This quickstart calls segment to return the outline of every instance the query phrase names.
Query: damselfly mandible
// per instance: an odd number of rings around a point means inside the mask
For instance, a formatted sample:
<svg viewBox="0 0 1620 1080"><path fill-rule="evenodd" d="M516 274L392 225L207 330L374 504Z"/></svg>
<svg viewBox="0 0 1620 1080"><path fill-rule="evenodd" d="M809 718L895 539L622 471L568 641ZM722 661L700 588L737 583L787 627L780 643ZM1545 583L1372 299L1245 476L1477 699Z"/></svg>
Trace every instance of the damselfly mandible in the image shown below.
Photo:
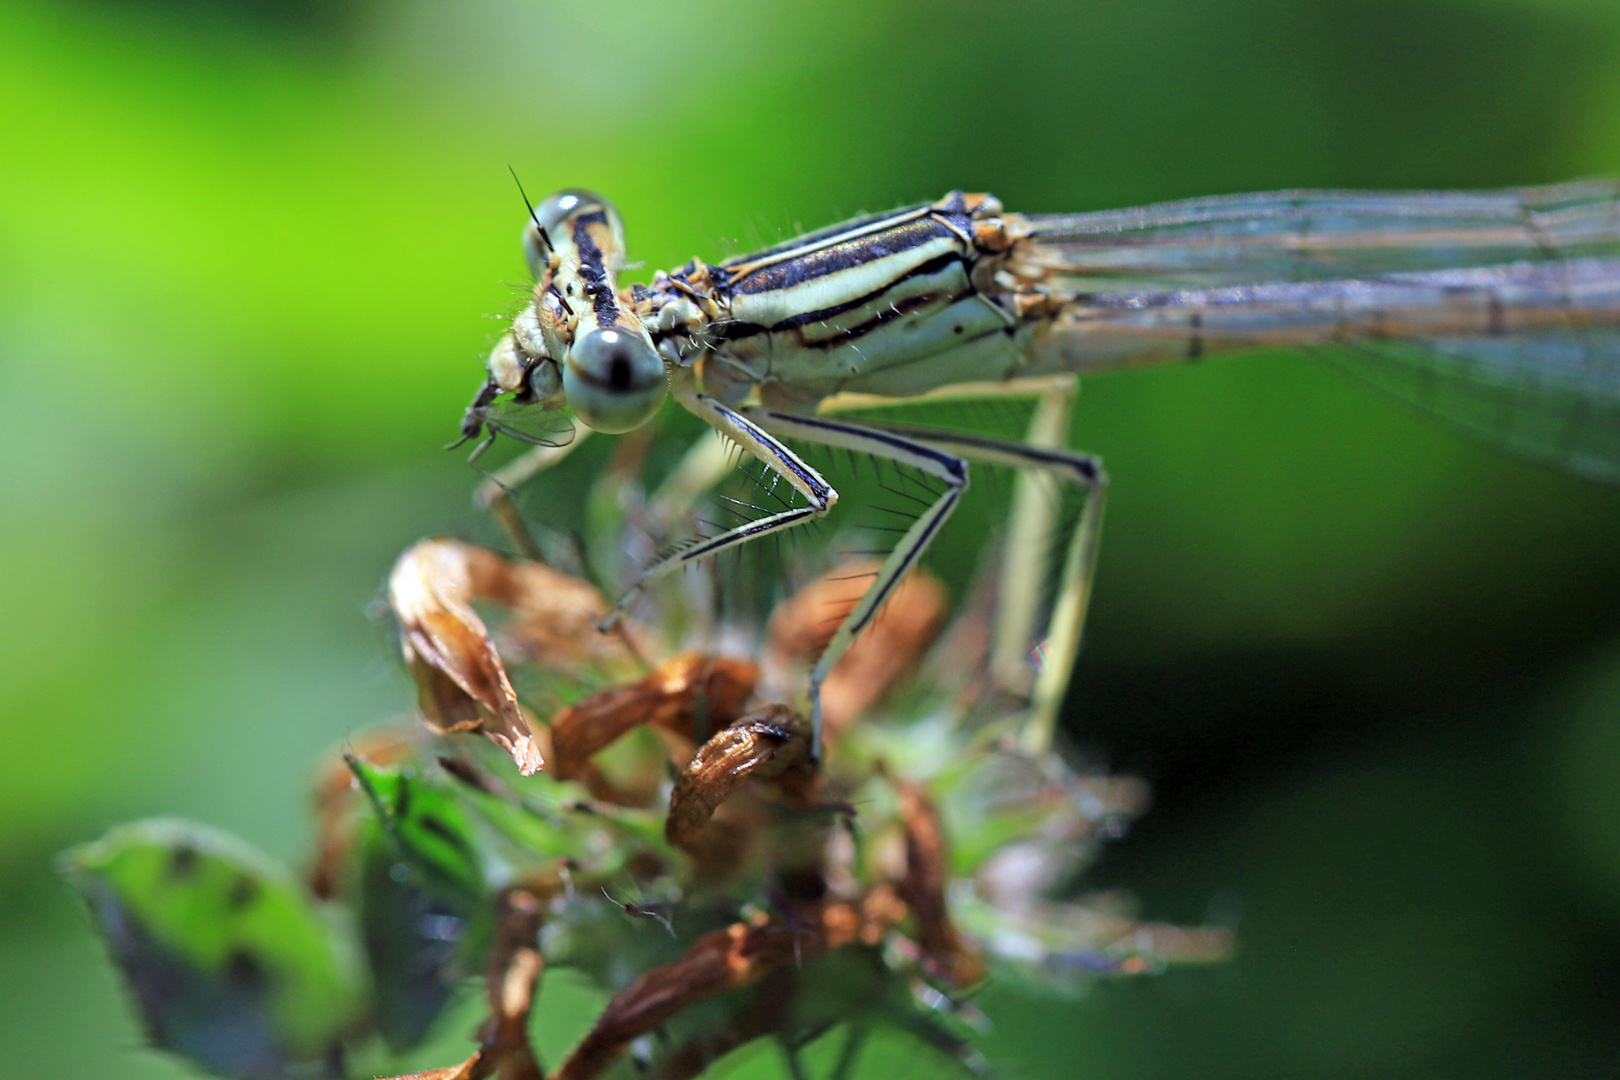
<svg viewBox="0 0 1620 1080"><path fill-rule="evenodd" d="M1620 184L1606 181L1493 192L1368 193L1295 191L1198 199L1116 211L1061 215L1005 214L995 197L954 192L937 202L852 220L752 254L656 274L650 286L618 287L625 251L621 221L608 201L584 190L559 193L532 210L523 243L537 281L533 297L488 359L488 378L464 418L463 435L498 432L544 446L562 444L581 429L620 433L644 424L668 395L776 472L806 502L693 542L646 567L620 609L651 580L726 549L827 514L838 492L782 441L800 440L888 458L934 477L942 493L910 524L861 600L845 617L810 676L811 705L819 724L819 689L827 673L921 555L962 496L973 460L1047 472L1089 489L1046 640L1049 660L1035 684L1030 739L1046 740L1077 648L1095 561L1106 479L1097 458L1065 448L1067 406L1077 377L1118 367L1270 346L1326 351L1396 397L1520 455L1596 480L1620 481ZM1027 442L836 417L843 406L956 393L1028 394L1040 398ZM1017 556L1021 515L1016 514L997 642L998 667L1016 669L1033 614L1033 560ZM714 478L681 474L674 487L689 493Z"/></svg>

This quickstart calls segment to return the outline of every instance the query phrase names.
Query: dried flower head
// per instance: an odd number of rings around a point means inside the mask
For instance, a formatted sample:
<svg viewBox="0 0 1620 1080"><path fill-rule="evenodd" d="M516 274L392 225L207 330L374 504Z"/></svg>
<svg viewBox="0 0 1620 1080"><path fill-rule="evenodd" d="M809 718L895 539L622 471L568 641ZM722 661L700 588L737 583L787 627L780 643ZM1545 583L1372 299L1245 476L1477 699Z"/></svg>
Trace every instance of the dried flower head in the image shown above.
<svg viewBox="0 0 1620 1080"><path fill-rule="evenodd" d="M734 1047L774 1038L792 1059L831 1028L847 1026L846 1065L874 1025L893 1024L972 1075L988 1068L975 1049L967 995L992 977L1057 988L1227 955L1229 931L1139 922L1117 898L1063 895L1095 850L1147 807L1147 786L1132 778L1083 773L1020 738L1020 706L989 689L985 604L968 604L955 614L940 583L914 573L824 683L824 747L816 758L803 708L806 669L871 567L856 563L827 574L777 605L764 627L717 633L680 588L661 593L642 624L608 636L594 629L608 607L594 586L544 565L442 538L414 545L396 563L388 588L422 722L358 736L317 784L318 843L307 894L218 842L174 824L115 836L76 858L74 874L98 911L117 915L106 931L160 1042L225 1076L267 1077L336 1066L343 1053L406 1049L423 1039L466 976L482 973L487 1017L462 1063L410 1075L435 1080L589 1080L634 1063L648 1077L693 1078ZM608 993L608 1004L561 1062L544 1071L527 1033L549 969L568 968ZM276 971L282 985L318 986L330 1001L317 1015L242 982L253 971ZM326 941L311 898L348 908L359 950ZM299 929L293 947L252 921L238 893ZM253 1060L219 1050L226 1024L260 1031ZM214 924L175 920L172 907L196 887L195 910L221 912ZM219 852L206 876L177 870L198 851ZM362 955L367 979L344 973L344 956ZM150 991L169 984L197 989L181 1001Z"/></svg>
<svg viewBox="0 0 1620 1080"><path fill-rule="evenodd" d="M754 659L679 650L638 677L616 680L557 709L536 739L550 744L552 766L529 797L547 790L555 827L607 829L614 854L569 856L567 883L555 873L554 844L503 856L508 873L486 881L480 904L520 887L544 902L542 950L551 966L575 966L614 994L597 1022L550 1076L579 1080L600 1075L633 1047L649 1076L694 1076L730 1047L772 1036L792 1053L831 1023L885 1019L926 1037L971 1073L983 1067L953 1005L998 968L1056 986L1087 977L1155 970L1170 962L1218 959L1231 947L1225 929L1163 927L1055 896L1097 845L1146 807L1146 786L1129 778L1077 775L1054 753L1032 754L1016 738L1017 718L983 692L985 634L969 625L937 642L949 603L937 581L914 575L827 680L826 753L813 760L807 722L792 699L820 641L865 568L858 565L827 574L775 608L766 640L746 650ZM661 921L678 951L630 976L612 957L634 955L633 933L603 933L605 906ZM401 783L467 796L470 784L421 765L388 771ZM432 875L433 850L401 821L393 830L404 862ZM512 814L540 815L517 790L471 784ZM629 866L649 904L613 901L611 880ZM485 634L499 658L521 671L539 658ZM807 1019L803 1003L840 1000L844 1011ZM850 963L865 972L860 991L840 989ZM501 557L482 551L474 559L497 568ZM476 1069L488 1044L459 1069Z"/></svg>

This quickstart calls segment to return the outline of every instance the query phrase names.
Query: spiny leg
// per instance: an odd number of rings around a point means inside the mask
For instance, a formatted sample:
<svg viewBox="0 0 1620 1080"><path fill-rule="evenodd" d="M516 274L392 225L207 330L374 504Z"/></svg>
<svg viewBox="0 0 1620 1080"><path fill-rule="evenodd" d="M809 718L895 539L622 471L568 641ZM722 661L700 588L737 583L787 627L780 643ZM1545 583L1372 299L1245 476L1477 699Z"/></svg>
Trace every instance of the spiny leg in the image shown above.
<svg viewBox="0 0 1620 1080"><path fill-rule="evenodd" d="M990 661L991 673L998 686L1027 698L1034 692L1038 674L1029 661L1030 643L1037 638L1036 621L1057 522L1054 476L1049 469L1020 468L1018 474L1002 567ZM1069 418L1079 382L1072 374L1063 374L985 383L953 384L916 396L897 398L846 392L825 399L818 405L819 414L852 410L869 411L893 406L948 401L1018 398L1037 401L1023 443L1034 447L1061 448L1067 444Z"/></svg>
<svg viewBox="0 0 1620 1080"><path fill-rule="evenodd" d="M1067 408L1078 386L1073 375L1056 375L984 383L954 384L918 395L896 397L846 392L823 399L816 405L816 415L962 400L980 401L997 398L1039 398L1042 404L1036 408L1052 412L1049 399L1061 404L1062 416L1043 419L1040 411L1032 421L1026 441L1036 445L1062 445L1066 440ZM657 525L667 529L674 526L695 501L735 469L734 445L723 438L701 439L691 447L649 500L649 517ZM1013 647L1017 664L1027 672L1025 640L1019 639ZM1029 678L1008 687L1028 693ZM1027 473L1020 476L1019 499L1023 500ZM1042 530L1037 519L1027 529L1033 536ZM1034 506L1044 511L1046 499L1029 499ZM1033 628L1026 624L1021 629L1025 639ZM1033 623L1033 606L1023 623ZM1038 574L1034 574L1035 584L1030 589L1038 592Z"/></svg>
<svg viewBox="0 0 1620 1080"><path fill-rule="evenodd" d="M969 478L966 462L959 455L898 430L822 417L803 416L759 408L741 410L774 434L889 459L945 481L945 488L904 533L861 598L842 621L809 675L814 757L819 757L821 732L820 689L827 676L861 631L870 623L908 571L914 567L966 490Z"/></svg>
<svg viewBox="0 0 1620 1080"><path fill-rule="evenodd" d="M885 424L879 428L972 460L1023 469L1038 468L1089 490L1086 503L1066 556L1060 593L1050 620L1045 647L1046 661L1035 682L1031 711L1022 736L1028 747L1039 750L1048 748L1077 654L1092 587L1108 479L1098 458L1061 447L1045 447L963 433ZM1021 559L1021 554L1009 548L1008 559Z"/></svg>
<svg viewBox="0 0 1620 1080"><path fill-rule="evenodd" d="M907 530L856 607L846 616L811 675L811 696L817 754L820 734L819 688L833 666L879 610L906 571L913 567L966 490L967 472L962 457L1026 470L1039 469L1088 488L1090 493L1065 561L1061 590L1046 636L1047 663L1037 678L1025 738L1038 747L1048 744L1073 666L1091 590L1106 484L1098 459L1056 447L895 425L854 423L754 408L732 409L689 388L675 389L685 406L744 447L813 500L801 480L819 475L764 431L882 457L912 466L946 481L947 489ZM1016 565L1017 579L998 626L998 640L1021 668L1045 562L1019 546L1027 536L1044 540L1052 528L1044 494L1027 475L1020 478L1019 503L1034 510L1016 513L1007 562ZM647 569L620 608L652 579L725 548L802 523L817 514L814 507L774 514L689 546ZM1031 427L1032 441L1061 443L1074 387L1073 377L991 384L981 389L998 396L1038 396L1041 400ZM720 447L713 445L692 452L677 472L682 496L711 485L726 461ZM842 395L822 403L823 410L903 403L906 399L879 399ZM821 481L830 505L838 496Z"/></svg>
<svg viewBox="0 0 1620 1080"><path fill-rule="evenodd" d="M1027 698L1035 689L1038 674L1029 660L1030 640L1050 640L1050 635L1038 639L1035 624L1050 557L1051 539L1056 532L1056 495L1052 471L1025 467L1017 471L1017 484L1001 568L1001 586L996 603L996 620L990 651L990 674L1002 688ZM822 401L817 411L824 416L835 411L876 410L889 406L936 402L981 402L995 398L1035 398L1035 408L1023 441L1033 447L1063 447L1069 441L1069 416L1080 383L1071 373L995 382L947 385L909 398L879 397L870 393L838 393Z"/></svg>
<svg viewBox="0 0 1620 1080"><path fill-rule="evenodd" d="M1032 696L1032 708L1023 734L1034 750L1048 747L1078 652L1090 597L1106 490L1106 477L1096 459L1074 453L1067 465L980 457L968 446L949 443L949 433L913 431L928 442L936 434L963 456L976 460L994 460L1020 468L1003 568L991 659L992 676L1006 689ZM981 384L956 384L913 398L886 398L847 392L822 401L820 411L866 410L921 401L1034 396L1038 401L1023 445L1060 451L1067 440L1069 412L1079 384L1071 374ZM1032 673L1027 657L1048 558L1048 540L1055 530L1053 506L1043 473L1084 485L1090 492L1066 554L1059 596L1050 616L1042 650L1047 661L1037 674ZM1080 461L1094 465L1095 479L1086 480ZM1018 443L1002 443L1002 449L1017 457Z"/></svg>
<svg viewBox="0 0 1620 1080"><path fill-rule="evenodd" d="M1028 750L1037 754L1048 750L1079 651L1092 592L1107 490L1107 477L1098 459L1092 458L1095 476L1065 560L1058 599L1049 622L1044 652L1045 661L1037 678L1030 713L1021 739Z"/></svg>
<svg viewBox="0 0 1620 1080"><path fill-rule="evenodd" d="M602 630L612 628L626 608L652 581L729 548L784 530L825 514L837 502L838 494L818 473L746 414L750 411L735 409L698 391L690 373L678 368L671 379L671 392L681 404L778 474L807 499L810 505L783 510L683 545L643 569L634 583L603 622Z"/></svg>

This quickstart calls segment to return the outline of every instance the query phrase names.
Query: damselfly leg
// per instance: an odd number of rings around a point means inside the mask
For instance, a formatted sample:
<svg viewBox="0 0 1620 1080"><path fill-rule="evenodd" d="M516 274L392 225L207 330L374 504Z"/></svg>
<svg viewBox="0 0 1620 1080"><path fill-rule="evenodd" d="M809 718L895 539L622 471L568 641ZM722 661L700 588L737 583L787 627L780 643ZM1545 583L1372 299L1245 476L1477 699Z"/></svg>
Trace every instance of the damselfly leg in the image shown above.
<svg viewBox="0 0 1620 1080"><path fill-rule="evenodd" d="M1107 484L1100 460L1090 455L1066 451L1070 417L1079 382L1071 374L979 384L960 384L908 399L849 393L826 398L819 407L821 413L880 409L923 402L1033 398L1036 404L1021 443L966 437L928 430L925 442L936 436L967 459L1016 468L1018 479L1006 532L990 662L994 682L1009 693L1030 698L1031 707L1022 732L1025 742L1037 750L1049 745L1077 657L1094 577ZM1052 541L1059 534L1058 494L1053 484L1076 483L1087 491L1085 504L1070 536L1056 597L1043 636L1036 624L1047 588ZM991 442L998 446L994 456L973 453ZM1032 663L1031 652L1039 654L1040 663Z"/></svg>
<svg viewBox="0 0 1620 1080"><path fill-rule="evenodd" d="M839 496L822 475L780 440L794 439L880 458L942 481L943 489L921 507L856 606L840 622L810 675L812 714L819 722L819 690L833 668L922 556L967 490L970 461L1012 468L1020 471L1005 547L1001 597L997 605L992 675L1004 689L1032 698L1023 738L1032 746L1048 746L1072 670L1091 593L1107 479L1097 458L1063 448L1074 389L1072 376L956 389L953 397L1036 397L1037 404L1024 442L874 420L836 418L826 414L917 400L844 395L822 402L822 415L807 416L756 407L732 408L702 394L677 376L674 395L723 437L696 444L652 500L652 518L670 526L735 466L724 446L739 445L804 495L809 505L788 508L681 545L642 569L609 618L611 624L655 580L739 545L786 530L827 513ZM533 449L498 471L480 488L478 503L494 511L520 551L535 558L539 551L510 498L511 490L564 458L573 445ZM1064 561L1060 586L1045 633L1037 647L1043 662L1034 667L1029 660L1057 516L1049 478L1083 487L1088 494Z"/></svg>
<svg viewBox="0 0 1620 1080"><path fill-rule="evenodd" d="M479 509L488 511L495 517L519 553L534 561L545 561L540 547L518 510L513 497L515 490L534 477L560 463L590 434L590 429L576 422L573 436L569 441L556 445L535 446L486 476L474 495L474 503Z"/></svg>
<svg viewBox="0 0 1620 1080"><path fill-rule="evenodd" d="M934 509L924 513L901 540L861 603L840 628L811 676L814 688L879 607L901 575L914 566L967 485L967 461L1042 473L1086 489L1086 501L1065 557L1060 589L1040 651L1046 656L1035 679L1031 710L1024 727L1024 740L1039 749L1049 745L1077 653L1095 571L1108 481L1099 458L1075 450L944 430L882 423L869 427L873 446L907 445L915 453L955 457L962 463L960 487L948 489ZM1052 535L1051 499L1036 487L1036 477L1022 476L1019 502L1030 508L1022 522L1015 516L1004 557L1008 564L1004 577L1012 586L999 608L996 633L997 645L1018 656L1007 660L1007 668L1023 663L1040 587L1046 571L1045 540ZM916 466L919 461L871 449L873 453ZM1051 419L1037 408L1036 423ZM855 621L864 608L867 619ZM1006 686L1017 674L1002 680Z"/></svg>

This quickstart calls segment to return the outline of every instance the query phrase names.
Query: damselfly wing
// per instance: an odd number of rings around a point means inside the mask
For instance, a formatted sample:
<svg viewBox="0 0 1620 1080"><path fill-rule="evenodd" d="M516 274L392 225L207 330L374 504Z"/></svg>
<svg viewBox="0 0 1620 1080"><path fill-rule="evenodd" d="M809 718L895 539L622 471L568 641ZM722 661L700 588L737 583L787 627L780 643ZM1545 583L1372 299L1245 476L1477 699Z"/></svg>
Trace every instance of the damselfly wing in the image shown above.
<svg viewBox="0 0 1620 1080"><path fill-rule="evenodd" d="M1030 215L1014 266L1042 289L1064 295L1069 310L1058 319L1067 363L1082 371L1268 346L1309 348L1415 408L1446 419L1513 453L1599 481L1620 482L1620 184L1610 180L1494 192L1283 192L1199 199L1085 215Z"/></svg>

